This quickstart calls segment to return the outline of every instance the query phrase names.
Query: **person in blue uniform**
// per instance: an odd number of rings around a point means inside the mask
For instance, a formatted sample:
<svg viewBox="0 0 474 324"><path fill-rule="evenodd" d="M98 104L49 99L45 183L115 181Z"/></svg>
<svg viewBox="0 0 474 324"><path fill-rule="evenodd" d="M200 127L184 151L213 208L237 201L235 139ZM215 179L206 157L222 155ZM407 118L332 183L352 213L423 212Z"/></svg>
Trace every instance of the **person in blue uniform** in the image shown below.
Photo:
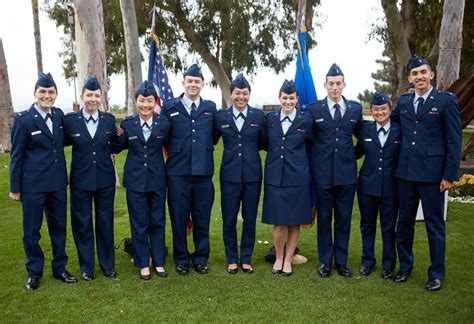
<svg viewBox="0 0 474 324"><path fill-rule="evenodd" d="M51 74L40 73L34 89L35 103L26 111L17 114L14 119L11 137L10 186L10 198L16 201L21 201L23 213L23 242L26 258L26 267L28 274L28 279L24 287L28 290L34 290L38 288L40 279L43 275L44 261L44 255L39 243L41 236L40 231L43 221L43 214L45 214L52 247L52 269L53 277L67 283L74 283L78 281L65 269L68 259L65 248L66 242L66 229L67 221L66 217L67 199L66 189L68 182L63 146L64 144L63 113L60 109L53 106L57 96L57 88Z"/></svg>
<svg viewBox="0 0 474 324"><path fill-rule="evenodd" d="M461 156L462 133L458 106L456 97L452 93L440 91L431 85L434 74L428 61L418 56L413 56L408 65L408 79L415 86L415 93L402 95L399 99L392 117L400 122L403 138L396 175L399 180L399 201L400 209L397 227L396 243L400 266L399 271L394 278L394 282L406 282L413 268L413 250L414 228L417 210L420 200L423 210L425 224L428 236L431 265L428 269L428 278L425 288L429 291L439 290L445 275L445 246L446 236L443 216L445 191L452 187L453 181L457 180Z"/></svg>
<svg viewBox="0 0 474 324"><path fill-rule="evenodd" d="M240 247L240 264L244 273L253 273L251 260L254 248L257 212L261 191L262 169L259 151L264 148L265 138L265 116L263 111L248 106L251 90L250 85L243 75L239 74L231 83L230 90L230 97L233 103L230 108L218 111L216 115L214 128L215 138L215 145L222 136L224 149L220 171L221 205L223 224L223 236L228 267L227 272L231 274L236 274L238 270L238 249L236 223L239 210L242 204L242 216L243 220Z"/></svg>
<svg viewBox="0 0 474 324"><path fill-rule="evenodd" d="M121 123L120 128L123 129L123 134L119 136L116 151L128 149L123 175L123 184L126 189L126 198L130 219L133 248L133 257L135 266L140 268L140 278L144 280L151 280L151 275L149 267L151 257L153 266L158 276L163 277L167 276L165 269L165 214L166 172L163 154L163 146L168 137L170 125L166 116L154 114L156 103L158 97L152 82L144 81L135 94L135 102L138 113L125 118Z"/></svg>
<svg viewBox="0 0 474 324"><path fill-rule="evenodd" d="M357 177L357 159L352 138L356 133L362 121L362 107L358 102L346 99L342 94L346 84L343 73L338 65L333 64L328 71L324 85L327 91L327 97L309 105L309 110L313 118L314 140L312 151L311 164L312 178L315 190L317 213L317 228L318 254L320 265L318 272L319 276L325 278L330 276L333 260L339 275L349 278L353 272L347 267L348 251L353 203L355 193ZM333 220L334 211L334 227L332 226ZM334 239L332 234L334 229Z"/></svg>
<svg viewBox="0 0 474 324"><path fill-rule="evenodd" d="M112 114L98 110L102 101L102 93L99 82L95 76L91 76L86 80L82 89L81 99L84 105L79 111L67 114L64 119L65 133L65 140L67 145L72 145L72 156L70 172L70 200L72 230L78 254L82 278L87 281L94 280L94 264L95 260L94 245L94 223L95 223L95 239L97 246L97 252L100 268L106 277L116 278L115 266L114 231L114 216L115 172L111 156L112 152L112 142L116 136L115 118ZM92 205L93 201L95 209L95 222L93 220Z"/></svg>
<svg viewBox="0 0 474 324"><path fill-rule="evenodd" d="M356 147L357 157L366 156L359 172L357 191L358 203L361 217L360 225L362 240L362 266L359 273L365 276L369 276L376 264L374 249L377 223L377 215L380 214L380 224L382 236L382 267L381 278L390 280L396 263L395 238L395 229L398 212L398 189L395 174L401 143L401 131L399 125L390 122L390 117L392 110L390 99L385 93L377 93L372 97L370 110L374 121L364 122L359 133L359 137Z"/></svg>
<svg viewBox="0 0 474 324"><path fill-rule="evenodd" d="M201 98L200 93L204 85L204 78L198 65L194 64L185 72L183 81L184 93L178 97L165 102L161 113L170 120L170 138L167 143L168 157L166 166L167 170L168 201L173 237L173 256L177 273L183 275L188 275L190 261L198 274L208 274L208 259L210 251L209 236L209 227L211 211L214 199L214 188L212 180L214 169L213 150L213 121L216 111L215 103ZM190 254L187 244L187 223L191 214L193 225L194 252Z"/></svg>
<svg viewBox="0 0 474 324"><path fill-rule="evenodd" d="M279 98L281 109L266 115L266 126L268 146L268 150L265 162L264 183L264 194L262 222L268 224L274 224L273 236L276 253L276 259L272 268L272 273L284 276L291 276L293 272L292 267L292 260L299 237L301 224L310 224L312 219L311 206L309 189L310 175L309 163L306 152L306 144L312 142L312 121L308 113L297 111L295 107L298 101L298 94L294 82L285 80L279 91Z"/></svg>

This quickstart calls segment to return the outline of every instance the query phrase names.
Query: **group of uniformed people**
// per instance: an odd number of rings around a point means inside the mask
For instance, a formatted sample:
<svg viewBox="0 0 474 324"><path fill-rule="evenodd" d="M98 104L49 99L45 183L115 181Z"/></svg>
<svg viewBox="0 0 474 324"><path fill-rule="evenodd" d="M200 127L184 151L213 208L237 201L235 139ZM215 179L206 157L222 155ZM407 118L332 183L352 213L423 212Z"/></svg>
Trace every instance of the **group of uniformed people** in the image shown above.
<svg viewBox="0 0 474 324"><path fill-rule="evenodd" d="M53 277L70 284L77 281L66 269L66 188L68 184L63 146L73 145L70 174L71 224L79 258L81 277L85 280L94 280L94 236L100 268L106 277L115 277L113 220L114 214L115 174L111 155L127 149L123 183L126 191L133 245L133 258L143 280L151 280L150 263L159 277L165 277L165 200L167 196L173 237L173 257L177 274L188 275L191 265L198 274L208 274L209 242L209 225L213 201L214 145L222 138L224 147L220 175L223 234L228 273L253 273L252 261L258 207L260 199L262 178L264 185L262 223L272 224L276 257L271 273L285 277L293 275L292 262L302 225L312 222L310 183L312 179L317 211L318 275L329 278L333 265L341 276L350 277L353 272L347 265L350 230L354 197L357 190L361 218L362 262L360 274L369 276L376 264L374 249L377 217L380 213L383 248L381 277L399 282L407 281L413 266L414 224L419 201L423 207L429 242L431 261L426 289L430 291L438 290L445 275L445 227L443 217L444 193L456 179L460 160L461 130L456 97L431 86L434 74L426 59L414 56L408 64L409 81L413 83L416 92L401 96L394 110L386 93L376 93L372 99L370 109L374 121L363 121L361 104L344 98L345 79L340 67L333 63L326 76L327 97L309 105L308 111L297 111L298 93L293 81L284 80L278 96L282 109L266 114L248 105L252 87L241 73L233 80L230 87L231 107L217 111L214 103L199 96L205 82L200 67L194 64L184 74L182 95L165 102L159 115L154 113L157 97L154 85L146 80L135 93L137 114L124 118L117 131L113 115L99 110L102 93L97 79L93 76L86 81L82 90L83 109L64 116L60 109L53 107L58 92L51 74L40 74L34 91L35 101L29 110L18 114L13 123L10 174L10 198L23 202L23 238L28 276L26 290L36 289L43 274L44 257L39 244L42 219L45 212L53 249ZM190 253L187 244L187 222L192 217L194 252ZM240 209L243 221L239 252L236 224ZM259 150L267 150L263 178ZM364 155L365 159L357 178L357 159ZM401 269L394 273L397 253ZM311 156L308 160L307 147L311 147ZM168 156L163 158L164 147Z"/></svg>

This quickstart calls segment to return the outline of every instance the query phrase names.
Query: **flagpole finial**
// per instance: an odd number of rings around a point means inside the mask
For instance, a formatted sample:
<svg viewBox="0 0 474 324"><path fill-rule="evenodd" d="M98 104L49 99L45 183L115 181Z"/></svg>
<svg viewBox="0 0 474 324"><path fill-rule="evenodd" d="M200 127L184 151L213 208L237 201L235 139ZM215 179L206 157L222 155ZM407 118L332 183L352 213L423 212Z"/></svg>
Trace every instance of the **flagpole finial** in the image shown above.
<svg viewBox="0 0 474 324"><path fill-rule="evenodd" d="M300 28L300 32L307 32L307 29L305 25L303 23Z"/></svg>

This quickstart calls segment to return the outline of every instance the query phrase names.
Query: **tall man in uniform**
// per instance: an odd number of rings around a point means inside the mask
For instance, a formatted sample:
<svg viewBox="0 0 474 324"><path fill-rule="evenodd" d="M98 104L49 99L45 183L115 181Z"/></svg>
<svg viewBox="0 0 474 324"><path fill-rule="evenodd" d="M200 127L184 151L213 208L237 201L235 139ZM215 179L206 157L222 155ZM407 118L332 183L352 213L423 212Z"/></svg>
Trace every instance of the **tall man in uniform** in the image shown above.
<svg viewBox="0 0 474 324"><path fill-rule="evenodd" d="M317 229L318 251L320 266L318 272L319 276L324 278L329 277L333 260L339 275L349 277L353 274L347 266L348 248L353 203L357 178L357 159L352 139L362 120L362 107L358 102L345 99L342 94L345 84L344 76L339 66L333 64L328 71L324 85L328 93L327 97L309 105L309 110L313 118L314 140L311 165L312 178L315 188L317 207ZM334 210L334 241L332 234L332 216Z"/></svg>
<svg viewBox="0 0 474 324"><path fill-rule="evenodd" d="M44 261L44 255L39 243L41 236L40 232L43 220L43 214L46 215L48 230L51 240L53 258L52 263L53 277L67 283L76 283L76 279L67 272L66 267L68 259L65 249L66 241L66 219L67 197L66 188L68 183L65 159L63 147L64 141L63 119L64 115L60 108L52 107L57 97L57 88L51 74L40 73L34 92L35 102L27 111L17 114L13 123L11 139L12 144L10 168L10 198L16 201L21 201L23 213L23 242L26 258L26 267L28 274L28 279L24 287L28 290L34 290L38 288L40 279L43 275Z"/></svg>
<svg viewBox="0 0 474 324"><path fill-rule="evenodd" d="M453 94L439 91L430 84L435 75L427 60L417 56L413 56L408 65L408 80L414 84L415 92L403 95L399 98L397 106L392 114L395 120L399 119L402 130L402 143L396 175L399 180L399 215L397 227L396 242L400 265L400 270L394 278L394 282L405 282L411 273L413 266L413 250L414 228L417 210L420 200L422 205L425 224L428 235L431 265L428 269L428 280L426 284L426 290L433 291L441 289L441 283L445 276L445 225L443 217L444 205L444 192L452 187L453 181L457 180L461 154L462 133L457 100Z"/></svg>
<svg viewBox="0 0 474 324"><path fill-rule="evenodd" d="M193 264L196 272L203 274L209 273L207 265L210 250L209 239L209 227L211 210L214 199L214 189L212 178L214 170L213 153L213 121L216 109L215 103L201 98L200 93L204 85L204 79L199 65L193 64L184 75L183 85L185 92L178 97L165 102L162 111L170 121L170 138L167 144L168 153L167 168L168 201L173 237L173 255L177 273L187 275L189 271L189 262ZM186 225L191 214L193 221L193 236L195 251L190 255L187 246L187 230Z"/></svg>

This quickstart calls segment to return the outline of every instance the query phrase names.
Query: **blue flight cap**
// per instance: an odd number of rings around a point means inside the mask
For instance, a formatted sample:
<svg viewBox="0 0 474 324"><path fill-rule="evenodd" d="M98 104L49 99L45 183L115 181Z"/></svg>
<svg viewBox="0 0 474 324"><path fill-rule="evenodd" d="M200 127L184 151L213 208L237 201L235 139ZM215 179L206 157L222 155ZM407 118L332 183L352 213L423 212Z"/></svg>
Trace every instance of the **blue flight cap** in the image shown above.
<svg viewBox="0 0 474 324"><path fill-rule="evenodd" d="M153 83L148 81L149 80L145 80L140 86L138 89L138 94L144 96L142 97L154 96L156 99L157 97L157 93L155 89L155 87Z"/></svg>
<svg viewBox="0 0 474 324"><path fill-rule="evenodd" d="M371 105L383 105L389 103L390 103L390 99L387 94L384 93L384 92L380 92L374 94L371 101Z"/></svg>
<svg viewBox="0 0 474 324"><path fill-rule="evenodd" d="M414 68L416 68L425 64L430 65L428 61L425 58L417 56L418 55L413 55L408 64L407 71L409 72Z"/></svg>
<svg viewBox="0 0 474 324"><path fill-rule="evenodd" d="M94 75L92 75L86 80L84 84L84 88L92 91L99 90L101 90L100 84L96 76Z"/></svg>
<svg viewBox="0 0 474 324"><path fill-rule="evenodd" d="M297 90L295 85L293 81L294 80L289 80L285 79L279 91L287 94L291 94L297 92Z"/></svg>
<svg viewBox="0 0 474 324"><path fill-rule="evenodd" d="M406 85L406 89L408 90L409 89L414 88L414 84L410 82L409 81Z"/></svg>
<svg viewBox="0 0 474 324"><path fill-rule="evenodd" d="M340 68L336 63L333 63L326 75L327 77L329 76L333 77L334 76L344 76L341 69Z"/></svg>
<svg viewBox="0 0 474 324"><path fill-rule="evenodd" d="M237 88L242 89L248 88L250 90L251 88L249 83L243 75L242 73L239 73L231 83L231 86L233 86Z"/></svg>
<svg viewBox="0 0 474 324"><path fill-rule="evenodd" d="M52 86L56 87L55 81L50 73L45 74L45 73L40 72L38 76L38 78L36 82L36 86L40 86L45 88L54 87Z"/></svg>
<svg viewBox="0 0 474 324"><path fill-rule="evenodd" d="M204 80L201 69L197 64L194 64L190 66L186 72L185 71L184 77L188 76L199 77Z"/></svg>

